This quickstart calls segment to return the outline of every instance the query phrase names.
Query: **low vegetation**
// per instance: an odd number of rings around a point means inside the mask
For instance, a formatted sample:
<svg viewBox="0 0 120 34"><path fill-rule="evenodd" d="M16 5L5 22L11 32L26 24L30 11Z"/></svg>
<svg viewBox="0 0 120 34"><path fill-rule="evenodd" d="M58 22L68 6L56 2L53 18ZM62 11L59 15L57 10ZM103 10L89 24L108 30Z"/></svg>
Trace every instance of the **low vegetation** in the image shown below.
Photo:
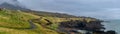
<svg viewBox="0 0 120 34"><path fill-rule="evenodd" d="M3 34L49 34L47 33L51 34L49 33L54 34L52 33L56 34L58 33L54 31L43 27L40 25L36 23L34 23L36 27L37 28L31 29L29 29L31 26L29 22L29 20L38 18L40 17L29 13L22 12L19 10L11 10L5 9L1 9L0 12L0 33Z"/></svg>
<svg viewBox="0 0 120 34"><path fill-rule="evenodd" d="M65 14L56 13L42 12L27 11L13 10L4 9L0 9L0 34L66 34L63 32L59 32L58 29L61 22L74 21L78 20L82 22L91 23L91 21L98 21L99 19L92 18L88 17L79 17L71 15ZM29 22L31 19L32 22L31 23ZM32 24L36 25L35 26L31 25ZM31 26L35 27L33 28L31 28Z"/></svg>

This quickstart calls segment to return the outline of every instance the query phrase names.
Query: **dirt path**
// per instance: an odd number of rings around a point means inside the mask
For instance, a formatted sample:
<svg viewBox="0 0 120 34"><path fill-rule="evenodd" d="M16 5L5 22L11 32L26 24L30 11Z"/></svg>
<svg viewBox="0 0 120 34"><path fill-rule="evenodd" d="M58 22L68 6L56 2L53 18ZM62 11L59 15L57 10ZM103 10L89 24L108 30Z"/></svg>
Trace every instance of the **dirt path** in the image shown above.
<svg viewBox="0 0 120 34"><path fill-rule="evenodd" d="M28 29L35 29L37 26L31 21L33 20L29 20L30 28Z"/></svg>

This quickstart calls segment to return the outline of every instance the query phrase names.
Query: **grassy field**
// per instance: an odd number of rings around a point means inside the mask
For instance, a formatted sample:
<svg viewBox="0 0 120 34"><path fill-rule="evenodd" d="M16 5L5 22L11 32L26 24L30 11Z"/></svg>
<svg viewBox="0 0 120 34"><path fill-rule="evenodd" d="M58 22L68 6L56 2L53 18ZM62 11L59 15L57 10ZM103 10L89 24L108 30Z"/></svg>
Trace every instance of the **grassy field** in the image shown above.
<svg viewBox="0 0 120 34"><path fill-rule="evenodd" d="M34 23L37 27L34 29L27 29L25 28L30 28L31 27L28 21L28 20L33 19L39 18L40 17L32 14L22 12L18 10L11 10L3 9L1 10L0 11L0 34L56 34L58 33L49 29L44 28L40 25L36 23Z"/></svg>
<svg viewBox="0 0 120 34"><path fill-rule="evenodd" d="M9 10L4 9L0 11L0 27L4 27L13 28L29 28L30 26L28 20L31 19L36 18L36 17L29 15L29 14L18 11L10 10Z"/></svg>

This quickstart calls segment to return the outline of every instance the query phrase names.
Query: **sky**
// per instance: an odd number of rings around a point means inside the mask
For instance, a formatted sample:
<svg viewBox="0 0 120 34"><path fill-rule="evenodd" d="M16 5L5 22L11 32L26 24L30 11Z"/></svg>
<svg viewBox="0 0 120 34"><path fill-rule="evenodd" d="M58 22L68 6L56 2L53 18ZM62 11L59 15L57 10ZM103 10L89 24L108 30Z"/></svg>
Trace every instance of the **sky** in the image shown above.
<svg viewBox="0 0 120 34"><path fill-rule="evenodd" d="M25 7L33 10L42 11L55 12L66 13L79 16L87 16L103 19L120 19L119 16L120 18L120 3L119 5L120 1L120 0L0 0L0 3L7 2L13 4L15 4L19 2L19 3L21 6L25 6ZM18 2L15 2L16 1Z"/></svg>

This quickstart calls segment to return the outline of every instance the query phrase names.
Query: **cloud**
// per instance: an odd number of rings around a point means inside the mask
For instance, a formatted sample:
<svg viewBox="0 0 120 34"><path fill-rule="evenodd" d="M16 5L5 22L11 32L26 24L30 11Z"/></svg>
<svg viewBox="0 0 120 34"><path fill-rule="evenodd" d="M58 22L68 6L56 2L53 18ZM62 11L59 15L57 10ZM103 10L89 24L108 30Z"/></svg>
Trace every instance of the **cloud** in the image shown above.
<svg viewBox="0 0 120 34"><path fill-rule="evenodd" d="M19 2L16 0L0 0L0 4L5 3L5 2L13 5L18 5Z"/></svg>
<svg viewBox="0 0 120 34"><path fill-rule="evenodd" d="M27 7L32 9L35 10L43 10L57 12L64 12L70 14L81 16L89 16L98 18L107 19L120 19L119 16L120 18L119 13L120 8L119 10L120 7L119 2L120 4L120 0L20 0L22 4L26 5Z"/></svg>
<svg viewBox="0 0 120 34"><path fill-rule="evenodd" d="M35 9L39 10L37 9L41 10L42 9L49 10L53 10L62 11L66 11L66 10L69 11L67 10L73 11L89 11L100 10L102 8L110 8L119 7L120 5L117 5L120 3L118 1L120 0L46 0L48 1L44 0L17 0L20 1L22 4L27 5L28 9L29 8L37 10ZM71 10L71 9L72 9L73 10ZM64 10L63 10L63 9L64 9Z"/></svg>
<svg viewBox="0 0 120 34"><path fill-rule="evenodd" d="M39 10L46 11L55 12L59 12L66 13L79 16L90 16L99 18L108 19L119 19L120 15L119 17L119 12L120 4L119 6L120 0L16 0L20 3L19 4L23 6L23 5L30 9L34 10L38 10L41 11ZM14 1L12 0L0 0L0 2L3 1L11 3Z"/></svg>
<svg viewBox="0 0 120 34"><path fill-rule="evenodd" d="M92 12L81 12L80 15L85 16L83 15L94 17L102 19L120 19L119 16L120 18L120 11L119 13L120 9L120 8L112 8L110 9L111 8L103 10L102 11Z"/></svg>
<svg viewBox="0 0 120 34"><path fill-rule="evenodd" d="M5 0L0 0L0 4L4 3L5 2L7 1Z"/></svg>

